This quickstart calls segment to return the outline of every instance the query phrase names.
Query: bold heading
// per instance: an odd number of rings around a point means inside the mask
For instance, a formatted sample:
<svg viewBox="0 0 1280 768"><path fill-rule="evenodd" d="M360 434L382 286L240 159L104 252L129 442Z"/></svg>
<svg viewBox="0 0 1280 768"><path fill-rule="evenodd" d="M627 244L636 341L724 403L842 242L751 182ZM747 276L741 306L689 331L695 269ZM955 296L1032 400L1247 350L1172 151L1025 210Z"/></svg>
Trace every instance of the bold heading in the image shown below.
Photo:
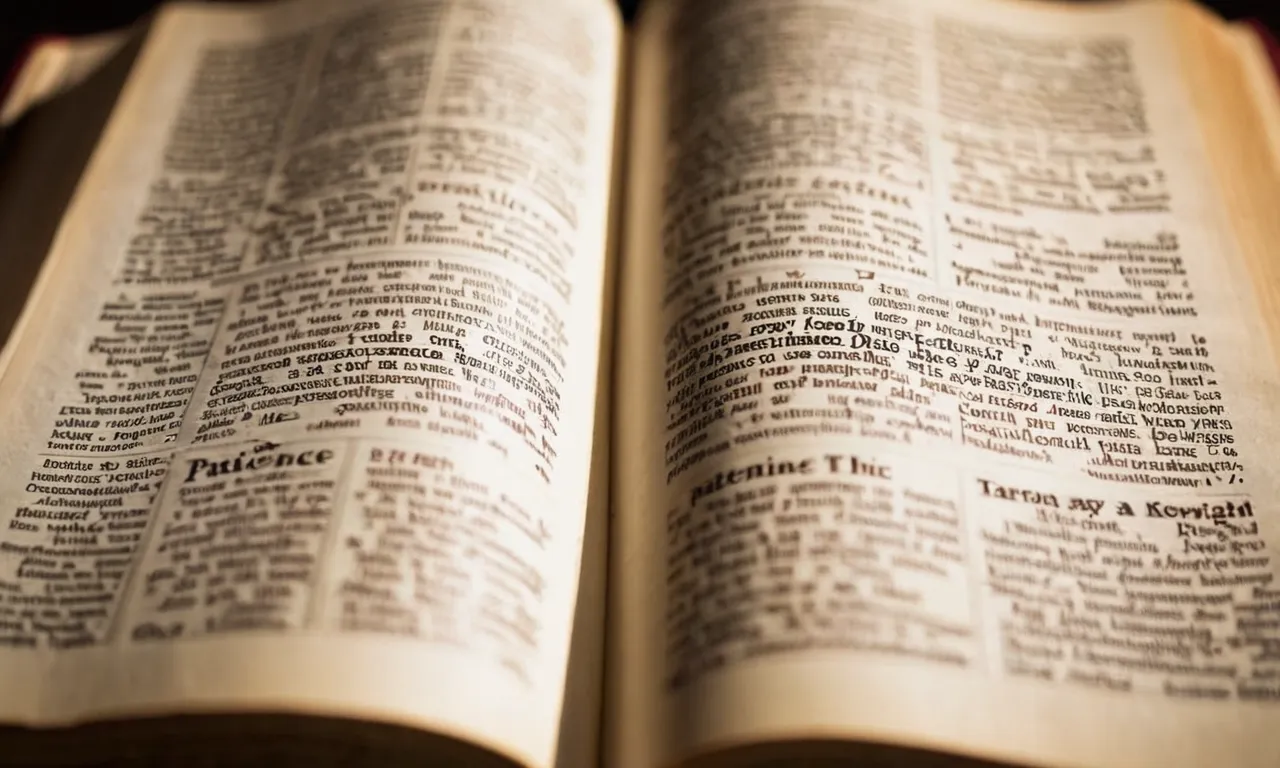
<svg viewBox="0 0 1280 768"><path fill-rule="evenodd" d="M694 486L690 494L690 504L694 505L701 499L731 486L761 478L796 475L805 476L824 469L829 474L866 476L886 480L892 480L892 468L856 456L827 454L819 458L811 457L799 460L776 460L771 456L762 462L721 470Z"/></svg>
<svg viewBox="0 0 1280 768"><path fill-rule="evenodd" d="M240 451L235 457L219 459L196 458L187 460L187 471L183 482L188 483L198 479L210 479L250 471L281 468L293 466L304 467L320 466L329 463L334 457L334 452L328 449L299 451L275 450L276 446L265 444L271 447L265 450L261 447L254 452Z"/></svg>

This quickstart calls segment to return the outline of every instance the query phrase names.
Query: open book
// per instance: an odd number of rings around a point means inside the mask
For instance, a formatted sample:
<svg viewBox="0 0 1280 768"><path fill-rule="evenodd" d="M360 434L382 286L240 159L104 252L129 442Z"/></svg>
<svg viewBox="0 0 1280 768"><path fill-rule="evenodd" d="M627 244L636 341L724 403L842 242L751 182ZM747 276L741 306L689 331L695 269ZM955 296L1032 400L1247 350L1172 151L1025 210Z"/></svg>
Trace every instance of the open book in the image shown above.
<svg viewBox="0 0 1280 768"><path fill-rule="evenodd" d="M999 1L781 0L653 2L627 32L608 0L314 0L255 7L168 6L131 38L60 44L5 113L64 90L15 121L0 201L0 250L10 271L48 254L0 362L0 763L152 761L156 755L309 756L298 764L720 765L769 761L977 759L1050 766L1280 766L1280 469L1280 116L1274 82L1257 41L1186 2L1135 1L1084 7Z"/></svg>

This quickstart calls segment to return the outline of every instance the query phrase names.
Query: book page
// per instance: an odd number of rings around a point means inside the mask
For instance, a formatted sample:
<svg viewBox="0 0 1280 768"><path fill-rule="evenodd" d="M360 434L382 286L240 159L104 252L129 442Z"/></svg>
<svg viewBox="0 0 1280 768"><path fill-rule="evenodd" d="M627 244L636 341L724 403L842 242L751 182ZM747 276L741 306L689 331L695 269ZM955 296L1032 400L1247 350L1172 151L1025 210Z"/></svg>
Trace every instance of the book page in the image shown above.
<svg viewBox="0 0 1280 768"><path fill-rule="evenodd" d="M146 37L149 25L141 23L121 33L119 47L73 84L69 83L52 98L34 105L14 124L5 128L0 145L0 239L4 252L3 280L0 284L0 378L4 361L10 358L6 349L73 196L99 140ZM71 42L72 49L86 52L96 46L91 42L87 49Z"/></svg>
<svg viewBox="0 0 1280 768"><path fill-rule="evenodd" d="M1176 3L1136 2L1081 8L1044 4L745 0L720 4L662 2L649 8L637 31L627 239L623 257L616 429L609 757L619 766L659 766L766 740L865 740L1041 765L1135 766L1274 765L1280 755L1280 588L1276 586L1277 366L1250 273L1233 233L1179 54Z"/></svg>
<svg viewBox="0 0 1280 768"><path fill-rule="evenodd" d="M1268 54L1256 31L1218 23L1206 10L1194 5L1177 6L1183 70L1202 118L1200 122L1214 174L1239 249L1247 265L1276 353L1280 358L1280 266L1274 258L1275 243L1280 241L1280 220L1273 215L1275 199L1280 199L1280 117L1280 89ZM1236 87L1221 87L1222 82L1235 83Z"/></svg>
<svg viewBox="0 0 1280 768"><path fill-rule="evenodd" d="M616 10L596 0L562 0L535 10L508 0L333 2L279 4L260 11L180 6L163 11L67 215L0 380L0 691L0 723L50 726L97 718L176 712L281 711L380 719L471 739L529 765L550 765L555 756L586 511L594 425L620 34Z"/></svg>
<svg viewBox="0 0 1280 768"><path fill-rule="evenodd" d="M1270 162L1272 166L1280 168L1280 75L1273 66L1267 50L1257 30L1245 23L1233 23L1227 29L1225 34L1229 35L1231 45L1239 57L1240 67L1248 84L1247 93L1256 110L1261 122L1261 130L1271 148ZM1280 169L1274 173L1280 175Z"/></svg>

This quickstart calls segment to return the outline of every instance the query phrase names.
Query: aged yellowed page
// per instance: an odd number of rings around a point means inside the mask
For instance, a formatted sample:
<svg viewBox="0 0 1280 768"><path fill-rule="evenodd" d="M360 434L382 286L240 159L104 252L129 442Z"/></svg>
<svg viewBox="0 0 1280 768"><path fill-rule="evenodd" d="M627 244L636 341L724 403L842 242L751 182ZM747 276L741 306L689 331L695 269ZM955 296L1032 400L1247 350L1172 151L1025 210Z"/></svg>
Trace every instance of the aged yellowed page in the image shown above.
<svg viewBox="0 0 1280 768"><path fill-rule="evenodd" d="M51 726L108 716L247 710L336 714L406 724L475 741L531 766L555 761L591 468L621 25L610 2L559 0L534 7L511 0L424 0L393 2L314 0L252 10L182 6L163 10L65 221L0 380L0 723Z"/></svg>
<svg viewBox="0 0 1280 768"><path fill-rule="evenodd" d="M1182 70L1201 118L1200 123L1218 191L1222 198L1235 239L1252 278L1252 286L1267 322L1276 356L1280 358L1280 264L1274 257L1275 243L1280 241L1280 220L1274 214L1280 193L1280 100L1274 72L1260 40L1250 30L1225 25L1197 5L1174 5Z"/></svg>
<svg viewBox="0 0 1280 768"><path fill-rule="evenodd" d="M1259 115L1263 133L1267 136L1272 148L1270 164L1273 168L1280 168L1280 84L1267 51L1255 30L1244 24L1232 24L1226 32L1240 59L1240 65L1248 86L1246 90ZM1272 175L1280 175L1280 170L1275 170Z"/></svg>
<svg viewBox="0 0 1280 768"><path fill-rule="evenodd" d="M779 739L877 741L1043 766L1272 766L1280 762L1280 588L1276 587L1277 369L1252 270L1233 228L1222 175L1196 81L1184 77L1188 11L1169 1L1077 7L1007 2L747 0L731 3L655 2L637 29L627 238L623 255L615 457L609 759L624 768L670 765L726 748Z"/></svg>

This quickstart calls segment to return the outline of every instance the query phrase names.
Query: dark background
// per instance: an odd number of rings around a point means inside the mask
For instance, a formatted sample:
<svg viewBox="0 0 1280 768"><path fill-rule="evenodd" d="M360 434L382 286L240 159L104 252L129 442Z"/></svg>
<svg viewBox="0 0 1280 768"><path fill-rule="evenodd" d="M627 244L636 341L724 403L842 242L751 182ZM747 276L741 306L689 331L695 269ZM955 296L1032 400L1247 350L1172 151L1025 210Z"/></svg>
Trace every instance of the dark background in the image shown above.
<svg viewBox="0 0 1280 768"><path fill-rule="evenodd" d="M28 40L38 34L79 34L110 29L133 21L158 4L157 0L0 0L0 73L7 73L16 57ZM1280 2L1276 0L1199 0L1202 4L1212 7L1225 17L1234 19L1252 17L1260 19L1275 32L1280 32ZM642 0L618 0L629 16ZM728 2L732 0L692 0L706 2ZM535 3L539 0L526 0Z"/></svg>

